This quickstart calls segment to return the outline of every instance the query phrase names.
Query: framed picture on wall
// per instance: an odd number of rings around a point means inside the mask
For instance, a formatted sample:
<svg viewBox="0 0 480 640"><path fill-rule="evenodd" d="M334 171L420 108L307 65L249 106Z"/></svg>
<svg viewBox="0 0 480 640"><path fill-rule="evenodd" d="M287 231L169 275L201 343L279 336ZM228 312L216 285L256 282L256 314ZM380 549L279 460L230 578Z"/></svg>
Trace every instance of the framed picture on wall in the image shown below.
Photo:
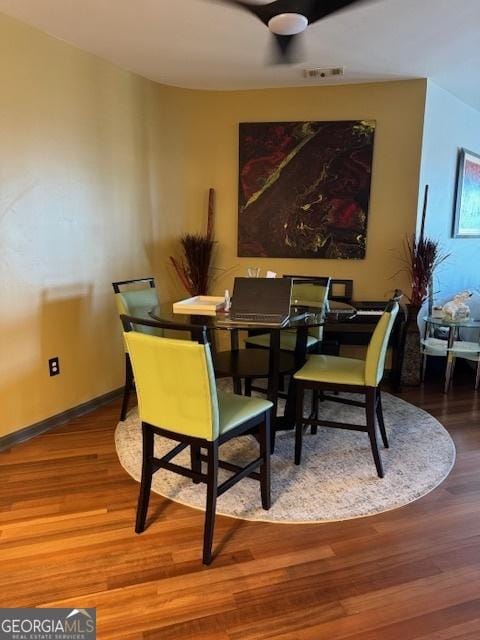
<svg viewBox="0 0 480 640"><path fill-rule="evenodd" d="M375 125L375 121L359 120L353 121L262 122L239 123L238 255L244 257L347 259L365 259Z"/></svg>
<svg viewBox="0 0 480 640"><path fill-rule="evenodd" d="M465 149L461 149L459 158L457 182L455 214L454 216L453 237L458 238L480 238L480 156L472 152Z"/></svg>

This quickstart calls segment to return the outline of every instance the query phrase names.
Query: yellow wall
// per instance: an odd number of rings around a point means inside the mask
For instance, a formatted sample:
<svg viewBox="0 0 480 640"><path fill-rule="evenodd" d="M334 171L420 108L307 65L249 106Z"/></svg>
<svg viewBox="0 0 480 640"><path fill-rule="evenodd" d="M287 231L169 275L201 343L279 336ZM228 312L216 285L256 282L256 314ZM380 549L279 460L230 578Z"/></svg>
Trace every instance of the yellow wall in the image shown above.
<svg viewBox="0 0 480 640"><path fill-rule="evenodd" d="M218 266L234 269L215 283L217 292L231 286L234 274L243 274L247 265L268 266L279 272L318 273L354 278L358 297L383 297L398 282L387 279L400 266L395 257L404 233L414 228L425 89L424 81L342 87L232 92L210 92L183 90L154 84L0 14L0 78L2 90L0 96L0 395L2 410L0 437L77 405L120 386L123 379L123 352L110 283L114 280L156 273L160 297L168 299L184 294L168 264L168 256L178 248L178 236L185 231L204 228L208 187L217 189L217 214ZM237 193L237 126L239 121L331 119L377 119L371 206L366 261L352 262L240 259L236 257ZM47 359L59 355L62 375L49 378Z"/></svg>
<svg viewBox="0 0 480 640"><path fill-rule="evenodd" d="M426 87L426 80L402 82L325 87L225 92L177 91L177 102L188 130L187 142L188 146L184 193L186 211L190 226L199 228L199 213L205 221L206 191L210 185L217 189L217 215L218 265L224 268L236 267L216 283L216 292L231 286L234 275L245 275L248 264L268 268L281 273L318 274L354 279L354 293L358 299L384 299L398 284L407 289L409 285L402 273L396 279L390 279L401 267L399 260L403 236L414 229L417 209L418 180ZM237 211L238 123L248 121L330 120L373 119L377 121L375 143L366 260L354 261L237 258Z"/></svg>
<svg viewBox="0 0 480 640"><path fill-rule="evenodd" d="M151 140L159 135L158 110L161 99L158 86L4 16L0 16L0 86L0 363L0 437L121 386L123 375L122 347L112 297L111 280L147 275L151 271L152 205L157 202L158 180L150 174L153 166ZM49 378L47 364L48 357L60 356L61 376Z"/></svg>

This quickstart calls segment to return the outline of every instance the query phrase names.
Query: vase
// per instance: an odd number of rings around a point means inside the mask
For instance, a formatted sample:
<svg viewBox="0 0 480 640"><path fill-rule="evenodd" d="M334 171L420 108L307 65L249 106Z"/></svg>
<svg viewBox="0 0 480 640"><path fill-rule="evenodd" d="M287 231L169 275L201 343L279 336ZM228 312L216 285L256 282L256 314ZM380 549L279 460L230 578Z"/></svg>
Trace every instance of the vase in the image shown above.
<svg viewBox="0 0 480 640"><path fill-rule="evenodd" d="M401 384L408 386L419 386L421 382L421 362L422 358L421 351L421 338L417 320L421 307L417 305L408 304L408 316L405 333L405 339L403 353L403 358L401 372Z"/></svg>

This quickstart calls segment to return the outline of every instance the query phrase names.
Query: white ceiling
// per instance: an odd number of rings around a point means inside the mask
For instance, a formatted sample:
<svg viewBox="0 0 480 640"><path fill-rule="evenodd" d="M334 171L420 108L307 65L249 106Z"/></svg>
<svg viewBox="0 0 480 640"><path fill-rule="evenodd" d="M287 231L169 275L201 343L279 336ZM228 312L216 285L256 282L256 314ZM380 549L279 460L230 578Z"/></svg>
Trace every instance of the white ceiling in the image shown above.
<svg viewBox="0 0 480 640"><path fill-rule="evenodd" d="M302 78L301 70L305 67L346 65L346 75L332 82L359 82L428 77L466 102L480 109L480 0L380 0L333 16L309 27L304 40L305 58L303 65L271 66L266 64L269 47L269 33L265 26L253 16L234 7L209 0L0 0L0 10L66 41L149 78L167 84L193 88L224 89L311 85L313 81Z"/></svg>

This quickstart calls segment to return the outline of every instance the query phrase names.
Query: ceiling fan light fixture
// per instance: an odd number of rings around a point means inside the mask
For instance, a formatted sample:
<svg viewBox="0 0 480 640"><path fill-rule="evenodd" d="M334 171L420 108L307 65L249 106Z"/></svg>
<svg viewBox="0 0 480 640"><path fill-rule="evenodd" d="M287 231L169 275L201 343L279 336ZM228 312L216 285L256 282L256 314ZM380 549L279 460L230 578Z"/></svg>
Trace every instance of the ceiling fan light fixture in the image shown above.
<svg viewBox="0 0 480 640"><path fill-rule="evenodd" d="M268 23L268 27L273 34L284 36L293 36L302 33L307 27L309 23L307 18L304 15L296 13L282 13L271 18Z"/></svg>

